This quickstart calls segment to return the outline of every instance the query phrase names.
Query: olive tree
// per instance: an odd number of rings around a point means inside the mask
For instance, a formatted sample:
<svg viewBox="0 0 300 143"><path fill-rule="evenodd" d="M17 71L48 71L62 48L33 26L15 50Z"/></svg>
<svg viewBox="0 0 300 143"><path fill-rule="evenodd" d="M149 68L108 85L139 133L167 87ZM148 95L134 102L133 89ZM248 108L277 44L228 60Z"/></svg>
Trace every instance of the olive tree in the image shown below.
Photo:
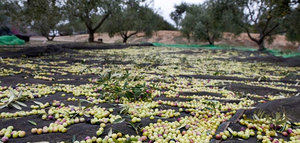
<svg viewBox="0 0 300 143"><path fill-rule="evenodd" d="M1 22L0 20L2 26L10 26L10 24L13 24L15 26L20 27L18 28L23 27L29 26L28 25L29 22L25 19L27 19L24 15L24 6L22 6L22 2L24 2L25 1L9 0L4 0L0 2L0 11L1 13L0 18ZM22 28L21 30L23 30Z"/></svg>
<svg viewBox="0 0 300 143"><path fill-rule="evenodd" d="M188 4L186 3L182 3L179 5L175 5L175 11L171 12L170 16L173 21L175 22L177 30L178 29L180 28L180 24L183 18L183 15L186 11L188 7Z"/></svg>
<svg viewBox="0 0 300 143"><path fill-rule="evenodd" d="M235 16L229 11L233 8L231 3L225 2L221 0L209 0L202 4L198 5L189 5L187 9L186 10L186 15L182 21L181 22L181 27L182 25L181 31L185 37L186 36L188 39L191 37L195 38L197 40L203 40L207 41L210 45L214 45L215 41L220 38L222 37L224 32L231 32L238 33L242 31L237 28L233 28L234 24L231 23L231 18L232 20Z"/></svg>
<svg viewBox="0 0 300 143"><path fill-rule="evenodd" d="M148 36L152 35L152 33L156 28L156 20L154 15L154 11L146 6L141 6L140 2L138 1L129 1L124 4L118 13L116 13L106 22L105 31L108 32L110 37L112 37L116 35L117 34L121 36L123 40L123 43L127 43L127 40L131 37L139 33L139 32L143 32Z"/></svg>
<svg viewBox="0 0 300 143"><path fill-rule="evenodd" d="M285 23L285 27L287 30L287 31L286 35L288 40L292 41L296 41L300 42L300 21L299 23L300 15L300 5L298 5L298 7L292 10L291 14L287 16L287 19Z"/></svg>
<svg viewBox="0 0 300 143"><path fill-rule="evenodd" d="M70 18L77 18L84 23L87 29L89 36L88 41L90 42L94 42L94 36L95 32L101 28L106 20L118 9L120 4L121 0L66 0L65 5L65 13L69 15Z"/></svg>
<svg viewBox="0 0 300 143"><path fill-rule="evenodd" d="M154 23L155 23L156 29L157 30L176 30L176 28L162 17L162 16L157 13L153 13L154 19L155 20L151 22Z"/></svg>
<svg viewBox="0 0 300 143"><path fill-rule="evenodd" d="M286 32L286 30L283 26L291 12L291 8L293 4L293 0L238 0L236 4L240 6L240 9L244 9L243 17L240 21L236 21L240 27L244 29L247 33L248 37L258 45L260 51L266 50L265 49L265 43L266 39L269 39L269 41L272 41L272 36L273 36L277 34L282 34ZM254 37L254 36L250 34L253 32L257 33L260 35L258 37Z"/></svg>
<svg viewBox="0 0 300 143"><path fill-rule="evenodd" d="M188 9L187 10L185 18L182 20L181 24L182 28L181 30L185 36L189 39L191 35L197 40L207 40L212 46L214 43L215 39L220 37L220 32L216 29L220 29L220 26L211 18L212 14L207 6L208 5L203 4L201 5L190 5Z"/></svg>
<svg viewBox="0 0 300 143"><path fill-rule="evenodd" d="M19 0L21 1L15 0L5 0L4 4L6 13L5 13L10 19L12 24L20 24L16 26L23 27L29 27L43 36L48 40L51 41L55 38L55 34L51 34L49 33L54 33L57 27L57 24L60 22L61 18L61 10L59 5L59 0Z"/></svg>
<svg viewBox="0 0 300 143"><path fill-rule="evenodd" d="M4 12L5 14L4 8L4 4L1 0L0 5L0 13L3 13L0 15L0 26L5 24L7 20L7 16L3 14Z"/></svg>
<svg viewBox="0 0 300 143"><path fill-rule="evenodd" d="M28 18L30 21L32 28L40 33L43 37L47 38L48 41L53 41L56 36L55 32L56 34L58 24L61 20L61 7L59 7L60 3L59 4L59 0L30 0L25 4L26 8L25 13Z"/></svg>

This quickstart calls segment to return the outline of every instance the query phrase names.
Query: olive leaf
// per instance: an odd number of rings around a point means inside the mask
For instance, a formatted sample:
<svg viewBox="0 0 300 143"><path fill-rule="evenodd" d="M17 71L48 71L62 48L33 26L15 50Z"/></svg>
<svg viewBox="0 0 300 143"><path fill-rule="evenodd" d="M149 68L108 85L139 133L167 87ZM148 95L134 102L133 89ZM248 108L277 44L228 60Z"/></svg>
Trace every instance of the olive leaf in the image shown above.
<svg viewBox="0 0 300 143"><path fill-rule="evenodd" d="M283 127L280 131L281 132L285 131L285 130L287 126L287 122L286 122Z"/></svg>
<svg viewBox="0 0 300 143"><path fill-rule="evenodd" d="M74 143L76 140L76 135L73 135L72 139L72 143Z"/></svg>
<svg viewBox="0 0 300 143"><path fill-rule="evenodd" d="M20 91L18 95L18 98L23 98L24 94L23 96L23 91Z"/></svg>
<svg viewBox="0 0 300 143"><path fill-rule="evenodd" d="M122 109L120 110L120 114L127 114L129 109L130 108L126 105L120 104L118 105L121 106Z"/></svg>
<svg viewBox="0 0 300 143"><path fill-rule="evenodd" d="M125 142L126 143L130 143L138 141L138 139L136 138L127 138Z"/></svg>
<svg viewBox="0 0 300 143"><path fill-rule="evenodd" d="M11 105L15 108L19 110L22 110L21 106L17 104L13 103L9 104Z"/></svg>
<svg viewBox="0 0 300 143"><path fill-rule="evenodd" d="M94 106L94 103L89 103L85 108L85 109L90 108Z"/></svg>
<svg viewBox="0 0 300 143"><path fill-rule="evenodd" d="M37 126L37 123L33 121L29 120L27 121L33 125Z"/></svg>
<svg viewBox="0 0 300 143"><path fill-rule="evenodd" d="M88 114L84 114L84 116L88 117L92 117Z"/></svg>
<svg viewBox="0 0 300 143"><path fill-rule="evenodd" d="M89 103L89 105L84 108L86 109L92 107L94 104L91 102L87 100L83 99L79 99L78 101L78 105L81 110L82 108L82 103L85 102Z"/></svg>
<svg viewBox="0 0 300 143"><path fill-rule="evenodd" d="M0 110L1 109L8 106L10 104L12 104L10 103L14 100L15 96L14 94L10 94L10 96L8 100L4 105L0 106ZM11 90L10 93L12 93Z"/></svg>
<svg viewBox="0 0 300 143"><path fill-rule="evenodd" d="M0 106L0 110L1 109L8 106L12 106L17 109L20 110L22 110L21 106L26 107L27 107L27 105L18 101L19 100L23 98L22 95L22 91L20 91L18 95L15 94L13 90L9 90L9 98L4 105Z"/></svg>
<svg viewBox="0 0 300 143"><path fill-rule="evenodd" d="M121 123L125 121L125 119L119 118L117 119L112 123L115 124Z"/></svg>
<svg viewBox="0 0 300 143"><path fill-rule="evenodd" d="M15 95L10 89L10 97L8 101L8 103L12 102L16 96Z"/></svg>
<svg viewBox="0 0 300 143"><path fill-rule="evenodd" d="M42 103L37 101L33 101L34 103L41 106L42 105L44 104Z"/></svg>
<svg viewBox="0 0 300 143"><path fill-rule="evenodd" d="M259 77L258 80L258 82L260 82L262 78L263 77Z"/></svg>
<svg viewBox="0 0 300 143"><path fill-rule="evenodd" d="M111 137L113 132L111 127L108 133L108 136Z"/></svg>
<svg viewBox="0 0 300 143"><path fill-rule="evenodd" d="M140 123L136 125L131 122L127 123L129 124L129 126L133 128L136 132L136 134L139 134L140 129L141 129L140 125L142 125Z"/></svg>
<svg viewBox="0 0 300 143"><path fill-rule="evenodd" d="M259 120L258 116L255 114L252 116L257 120Z"/></svg>
<svg viewBox="0 0 300 143"><path fill-rule="evenodd" d="M177 128L177 130L179 130L185 127L186 125L187 124L183 124L183 125Z"/></svg>
<svg viewBox="0 0 300 143"><path fill-rule="evenodd" d="M228 126L228 130L232 135L234 131L229 127Z"/></svg>
<svg viewBox="0 0 300 143"><path fill-rule="evenodd" d="M14 101L21 106L26 107L27 107L27 105L21 102L17 101Z"/></svg>

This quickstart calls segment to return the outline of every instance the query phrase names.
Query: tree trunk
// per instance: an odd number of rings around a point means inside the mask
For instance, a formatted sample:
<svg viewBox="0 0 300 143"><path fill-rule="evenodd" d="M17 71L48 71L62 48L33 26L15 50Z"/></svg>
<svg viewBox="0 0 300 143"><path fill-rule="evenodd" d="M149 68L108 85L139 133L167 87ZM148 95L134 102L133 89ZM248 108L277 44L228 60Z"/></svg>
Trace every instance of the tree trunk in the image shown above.
<svg viewBox="0 0 300 143"><path fill-rule="evenodd" d="M123 43L127 43L128 37L123 37Z"/></svg>
<svg viewBox="0 0 300 143"><path fill-rule="evenodd" d="M264 45L264 40L262 40L262 41L257 43L259 47L258 51L264 51L266 49Z"/></svg>
<svg viewBox="0 0 300 143"><path fill-rule="evenodd" d="M188 34L186 35L189 45L191 41L190 39L190 35Z"/></svg>
<svg viewBox="0 0 300 143"><path fill-rule="evenodd" d="M136 31L128 35L128 31L121 33L121 37L123 38L123 43L127 43L128 39L133 36L139 33L137 32L139 31Z"/></svg>
<svg viewBox="0 0 300 143"><path fill-rule="evenodd" d="M94 33L96 33L92 30L88 30L89 35L88 42L94 42Z"/></svg>
<svg viewBox="0 0 300 143"><path fill-rule="evenodd" d="M89 42L94 42L94 33L102 26L105 21L110 15L110 13L106 13L99 22L94 28L93 28L92 24L93 25L90 18L89 17L85 18L81 18L85 21L86 28L87 26L89 36L88 41Z"/></svg>
<svg viewBox="0 0 300 143"><path fill-rule="evenodd" d="M48 41L53 41L54 38L47 38Z"/></svg>
<svg viewBox="0 0 300 143"><path fill-rule="evenodd" d="M53 41L55 37L56 36L43 36L46 37L47 41Z"/></svg>
<svg viewBox="0 0 300 143"><path fill-rule="evenodd" d="M260 36L258 41L257 42L257 43L259 47L258 51L264 51L266 49L264 43L264 42L266 35L263 34L265 33L260 33Z"/></svg>
<svg viewBox="0 0 300 143"><path fill-rule="evenodd" d="M214 45L214 39L212 38L207 38L208 41L210 45Z"/></svg>

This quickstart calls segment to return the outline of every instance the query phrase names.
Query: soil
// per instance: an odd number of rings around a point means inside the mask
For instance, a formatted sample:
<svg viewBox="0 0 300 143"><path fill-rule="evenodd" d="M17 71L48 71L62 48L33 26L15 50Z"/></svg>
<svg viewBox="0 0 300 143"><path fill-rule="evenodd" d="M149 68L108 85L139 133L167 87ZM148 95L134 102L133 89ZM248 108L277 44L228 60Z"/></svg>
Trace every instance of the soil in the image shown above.
<svg viewBox="0 0 300 143"><path fill-rule="evenodd" d="M147 37L142 33L140 33L128 39L129 44L130 43L151 42L155 42L169 44L209 44L204 41L196 41L192 39L189 41L187 38L183 37L180 31L167 31L163 30L161 31L156 31L151 38ZM247 33L241 33L240 35L236 36L230 33L224 33L223 38L215 42L215 44L228 45L238 46L251 47L258 47L256 43L250 40ZM299 49L299 43L288 42L284 35L275 35L272 45L267 42L265 43L266 47L272 49L295 50ZM57 37L53 40L56 42L86 42L88 39L88 34L80 34L82 35L62 36ZM95 39L103 38L103 42L108 43L122 43L122 38L119 36L111 37L106 33L99 33L95 34ZM31 38L31 44L47 44L45 37L36 36ZM258 34L250 34L254 37L258 37Z"/></svg>
<svg viewBox="0 0 300 143"><path fill-rule="evenodd" d="M67 133L56 133L37 135L32 135L29 130L34 127L40 127L47 126L54 121L48 120L43 120L38 115L14 119L3 119L0 123L0 129L13 125L18 130L24 130L27 134L24 138L10 139L9 142L17 142L15 143L46 141L51 142L66 141L71 142L74 137L80 140L84 139L87 136L96 136L96 132L100 125L92 125L87 122L85 123L75 124L69 127ZM96 45L74 44L61 44L59 45L52 45L23 48L17 51L0 53L0 57L5 58L18 58L22 56L29 58L35 57L38 58L42 57L45 60L51 61L62 60L62 59L55 59L47 55L56 55L64 53L72 53L76 54L78 49L92 50L95 49L120 49L127 48L130 46L151 46L151 44L135 45L125 45L121 44L115 45ZM283 108L286 112L288 117L295 121L299 121L300 117L300 96L285 99L270 101L266 103L260 103L256 105L257 109L246 111L246 115L250 116L257 110L263 110L269 113L275 113L279 111ZM80 75L67 75L63 77L73 79L70 81L48 81L36 79L27 74L17 74L19 75L11 76L1 77L0 81L2 86L10 86L15 87L18 83L41 84L51 85L55 83L61 83L79 85L88 83L87 77L88 78L98 77L92 74L82 76ZM286 93L295 93L300 92L299 87L296 92L292 92L264 87L249 86L239 83L229 83L223 86L229 90L237 92L252 93L262 96L269 94ZM256 53L256 57L241 59L236 57L233 59L242 62L252 62L256 61L270 63L281 66L290 66L299 67L300 58L291 58L287 59L276 57L277 58L263 57ZM215 79L237 81L257 81L256 79L219 76L201 75L195 75L191 76L181 75L178 77L188 78ZM39 98L36 100L43 103L48 102L52 103L54 99L62 101L67 105L75 105L78 103L66 101L66 99L72 97L69 93L64 97L61 96L62 92L58 92L53 95L45 97ZM115 131L119 131L124 134L136 135L137 134L134 129L127 124L127 122L117 124L109 125L105 129L104 134L106 134L111 126ZM207 95L215 97L220 97L222 94L205 92L180 92L180 95L190 96L191 95L196 95L198 96ZM111 64L128 64L131 62L115 61L106 61L102 62L96 61L88 61L84 64L91 64L96 62L100 65ZM164 96L160 96L153 100L175 101L182 102L189 101L188 99L180 98L168 98ZM160 117L156 117L153 121L148 118L143 118L140 126L143 127L156 122ZM116 115L121 108L115 104L102 103L100 106L107 108L114 108ZM256 142L255 138L251 138L246 141L245 140L241 141L233 138L226 142ZM294 77L274 82L289 83L296 83ZM70 63L76 63L81 62L70 56L63 59ZM0 112L14 112L18 110L12 108L5 108L0 110ZM178 111L178 107L164 106L159 109L173 109ZM240 101L225 101L219 100L222 104L229 103L237 103ZM241 128L236 124L232 124L228 126L234 129L235 128ZM38 126L34 126L27 121L30 120L36 122ZM191 55L196 53L186 50L185 54ZM35 104L31 101L26 101L25 104L30 105L28 106ZM75 56L85 58L91 55L77 55ZM175 121L177 118L162 119L162 120ZM182 113L180 117L188 116L188 113ZM250 52L242 52L240 54L250 55ZM55 74L53 77L60 79L61 77ZM30 76L25 81L24 76ZM130 121L128 117L125 117L126 121ZM29 108L24 108L23 110L29 110ZM295 78L299 80L300 76ZM181 53L172 53L175 54L183 54ZM18 69L17 67L13 67L11 68ZM273 82L275 81L265 81L268 82ZM200 49L199 52L203 52Z"/></svg>

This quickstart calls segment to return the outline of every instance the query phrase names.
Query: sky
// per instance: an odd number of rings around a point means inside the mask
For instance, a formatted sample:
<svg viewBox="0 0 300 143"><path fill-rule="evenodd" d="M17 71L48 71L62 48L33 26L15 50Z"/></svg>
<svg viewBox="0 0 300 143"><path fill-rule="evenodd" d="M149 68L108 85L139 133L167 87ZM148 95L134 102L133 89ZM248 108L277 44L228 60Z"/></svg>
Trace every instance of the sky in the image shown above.
<svg viewBox="0 0 300 143"><path fill-rule="evenodd" d="M171 19L169 15L170 15L171 12L175 10L174 6L177 5L178 5L183 2L195 4L199 4L203 2L205 0L153 0L154 3L153 4L154 8L158 11L158 13L164 17L164 19L173 24L175 23L171 20Z"/></svg>

